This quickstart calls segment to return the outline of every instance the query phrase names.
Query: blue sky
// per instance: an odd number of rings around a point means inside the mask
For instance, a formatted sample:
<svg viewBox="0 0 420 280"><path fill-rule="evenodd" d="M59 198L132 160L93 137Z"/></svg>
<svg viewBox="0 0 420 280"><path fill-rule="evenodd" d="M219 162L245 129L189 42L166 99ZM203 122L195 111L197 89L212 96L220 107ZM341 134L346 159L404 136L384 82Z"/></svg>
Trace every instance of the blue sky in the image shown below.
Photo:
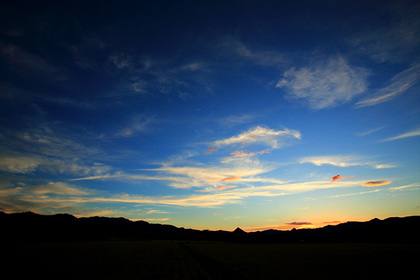
<svg viewBox="0 0 420 280"><path fill-rule="evenodd" d="M191 228L232 230L238 226L248 231L272 228L316 227L348 221L420 214L420 95L420 5L414 1L252 1L156 1L146 4L141 1L74 1L70 3L13 1L2 4L0 28L0 210L8 213L27 211L46 214L69 213L78 216L98 216L120 217Z"/></svg>

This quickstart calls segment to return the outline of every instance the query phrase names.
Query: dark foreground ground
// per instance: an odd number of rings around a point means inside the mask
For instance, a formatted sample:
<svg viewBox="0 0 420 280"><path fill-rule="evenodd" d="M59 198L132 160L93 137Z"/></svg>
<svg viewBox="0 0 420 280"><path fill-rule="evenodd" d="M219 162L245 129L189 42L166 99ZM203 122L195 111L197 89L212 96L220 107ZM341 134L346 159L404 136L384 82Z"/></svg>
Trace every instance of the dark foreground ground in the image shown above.
<svg viewBox="0 0 420 280"><path fill-rule="evenodd" d="M385 278L408 279L418 276L418 266L420 259L420 244L306 244L251 244L212 242L158 241L114 241L92 242L42 243L0 243L2 275L12 279L209 279L372 279Z"/></svg>

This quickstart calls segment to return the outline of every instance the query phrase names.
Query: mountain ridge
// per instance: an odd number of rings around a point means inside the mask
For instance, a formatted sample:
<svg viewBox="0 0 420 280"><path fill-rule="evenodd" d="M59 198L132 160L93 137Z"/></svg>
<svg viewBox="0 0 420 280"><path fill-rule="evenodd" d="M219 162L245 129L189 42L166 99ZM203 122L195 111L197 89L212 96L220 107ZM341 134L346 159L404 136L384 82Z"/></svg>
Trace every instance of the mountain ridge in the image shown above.
<svg viewBox="0 0 420 280"><path fill-rule="evenodd" d="M381 220L376 218L363 222L351 221L335 225L328 225L323 227L310 229L276 230L272 229L254 232L246 232L238 227L233 231L217 230L219 231L190 229L164 224L155 224L144 221L134 221L121 217L115 218L94 216L78 218L72 215L63 213L51 215L43 215L30 212L14 213L8 214L0 211L0 236L4 240L29 241L79 241L102 240L141 239L204 240L265 243L270 242L278 243L301 242L387 242L413 242L418 243L420 234L420 216L392 217Z"/></svg>

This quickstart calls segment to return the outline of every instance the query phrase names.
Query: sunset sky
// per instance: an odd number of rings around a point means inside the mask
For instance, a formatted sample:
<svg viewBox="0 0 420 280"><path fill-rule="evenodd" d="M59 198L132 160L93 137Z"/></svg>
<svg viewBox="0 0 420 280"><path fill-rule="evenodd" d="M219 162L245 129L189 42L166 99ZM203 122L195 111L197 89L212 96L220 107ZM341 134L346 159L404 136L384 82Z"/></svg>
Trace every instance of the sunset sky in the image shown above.
<svg viewBox="0 0 420 280"><path fill-rule="evenodd" d="M291 229L399 216L420 215L420 1L254 1L65 1L3 1L0 10L0 211L9 213L28 211L43 214L68 213L79 217L88 216L122 217L195 229L234 230L237 226L248 231L268 229Z"/></svg>

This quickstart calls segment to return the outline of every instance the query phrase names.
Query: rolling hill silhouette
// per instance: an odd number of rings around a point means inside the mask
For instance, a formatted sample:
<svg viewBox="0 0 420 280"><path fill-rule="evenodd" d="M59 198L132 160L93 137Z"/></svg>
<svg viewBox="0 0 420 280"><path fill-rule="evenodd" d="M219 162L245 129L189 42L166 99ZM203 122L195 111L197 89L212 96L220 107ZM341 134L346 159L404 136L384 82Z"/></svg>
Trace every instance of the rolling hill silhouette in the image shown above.
<svg viewBox="0 0 420 280"><path fill-rule="evenodd" d="M123 218L92 217L86 218L77 218L69 214L41 215L30 212L7 214L0 211L0 235L4 240L29 241L82 241L105 240L129 240L152 239L189 240L203 240L265 243L270 242L278 243L297 242L306 242L310 243L321 242L349 242L392 243L419 242L420 230L420 216L400 217L394 217L381 220L375 218L366 222L348 222L333 226L329 225L321 228L311 229L294 229L290 231L268 230L264 231L247 233L238 227L233 231L216 231L179 228L171 225L153 224L143 221L133 221Z"/></svg>

